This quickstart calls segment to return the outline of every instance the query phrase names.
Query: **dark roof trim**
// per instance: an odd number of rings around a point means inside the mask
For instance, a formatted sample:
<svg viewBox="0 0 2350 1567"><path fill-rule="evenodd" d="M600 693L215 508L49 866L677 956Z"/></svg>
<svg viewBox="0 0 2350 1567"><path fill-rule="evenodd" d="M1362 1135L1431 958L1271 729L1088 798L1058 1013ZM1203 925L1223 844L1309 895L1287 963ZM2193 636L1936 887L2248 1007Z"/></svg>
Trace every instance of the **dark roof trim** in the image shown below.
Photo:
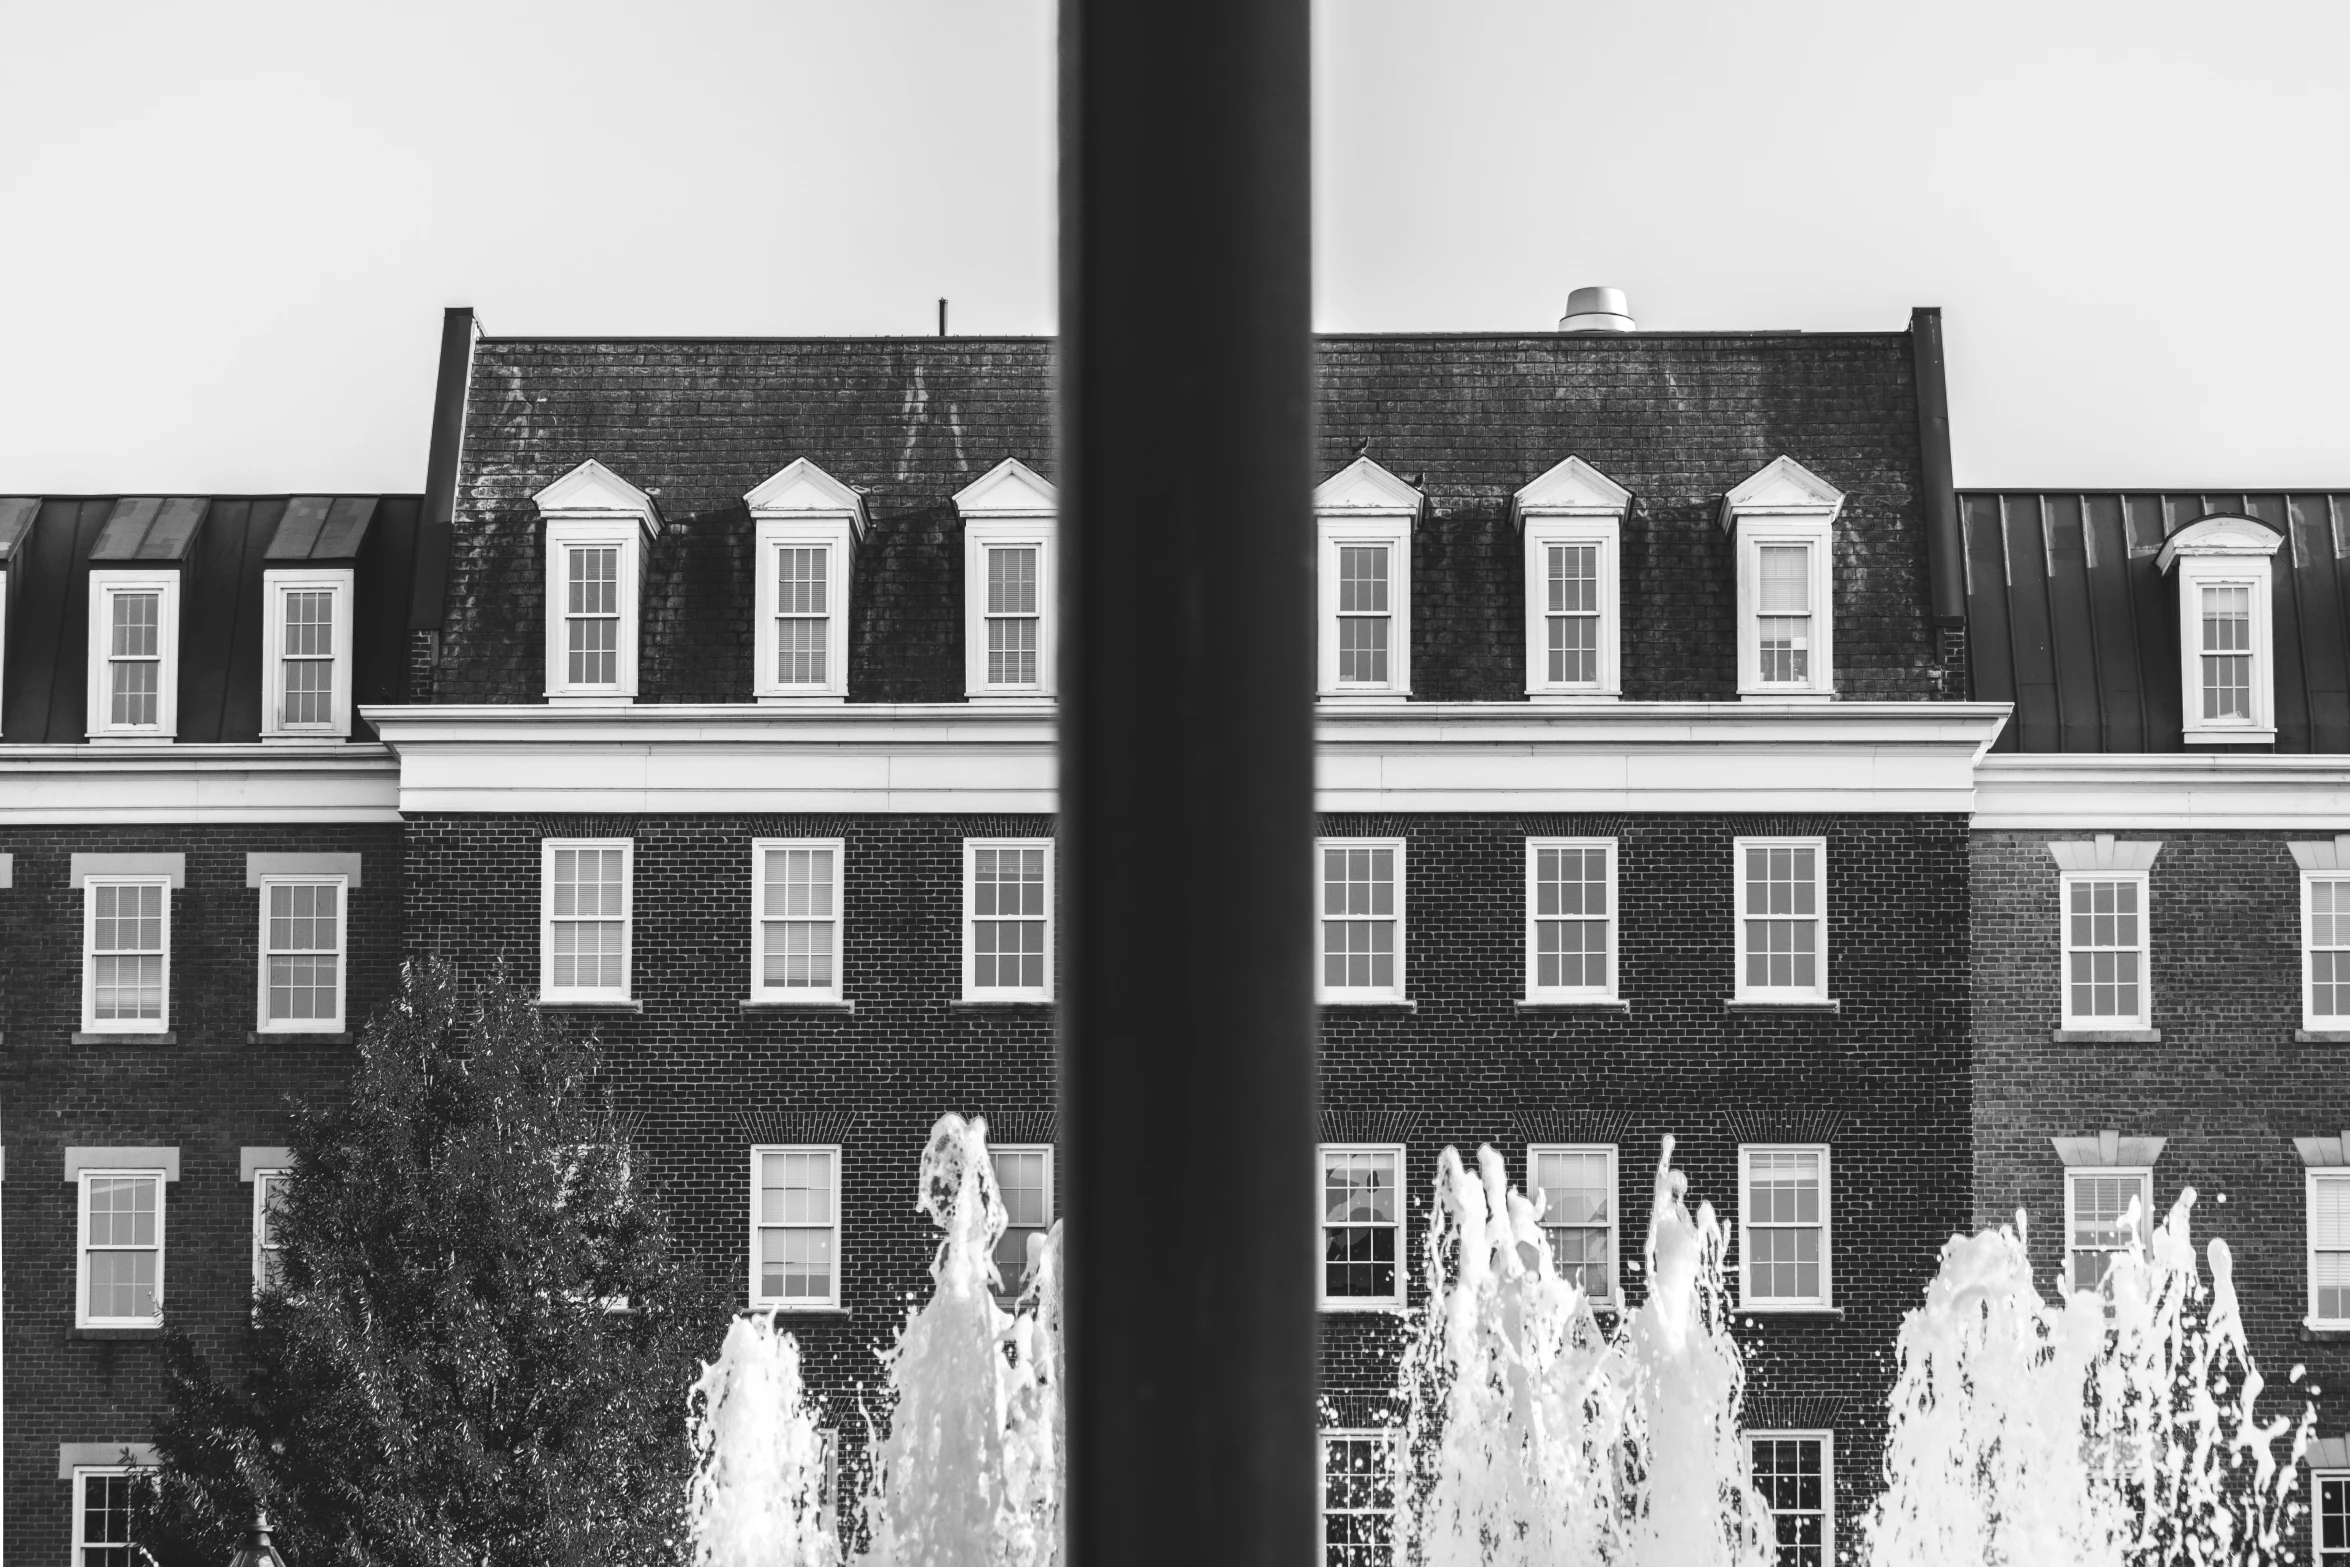
<svg viewBox="0 0 2350 1567"><path fill-rule="evenodd" d="M185 559L211 503L207 497L126 497L117 502L90 553L91 563L126 563L181 564Z"/></svg>
<svg viewBox="0 0 2350 1567"><path fill-rule="evenodd" d="M1451 342L1542 342L1605 343L1629 340L1882 339L1899 334L1883 330L1814 330L1787 328L1775 329L1638 330L1633 332L1561 333L1550 330L1356 333L1320 333L1313 337L1315 343ZM1053 334L953 335L944 338L924 333L856 336L640 335L604 334L481 336L479 342L498 347L595 344L770 344L803 343L831 345L983 344L1030 345L1057 342Z"/></svg>
<svg viewBox="0 0 2350 1567"><path fill-rule="evenodd" d="M266 561L323 563L352 561L358 556L377 505L375 497L295 497L290 500L264 555Z"/></svg>
<svg viewBox="0 0 2350 1567"><path fill-rule="evenodd" d="M29 531L42 503L39 498L25 497L0 498L0 564L4 564L14 557Z"/></svg>
<svg viewBox="0 0 2350 1567"><path fill-rule="evenodd" d="M1966 619L1964 553L1951 451L1950 424L1940 308L1916 307L1911 320L1933 617L1938 625L1963 626Z"/></svg>
<svg viewBox="0 0 2350 1567"><path fill-rule="evenodd" d="M453 522L474 349L482 334L471 306L445 309L430 439L424 506L420 517L409 616L410 629L439 630L445 612L448 572L453 546Z"/></svg>

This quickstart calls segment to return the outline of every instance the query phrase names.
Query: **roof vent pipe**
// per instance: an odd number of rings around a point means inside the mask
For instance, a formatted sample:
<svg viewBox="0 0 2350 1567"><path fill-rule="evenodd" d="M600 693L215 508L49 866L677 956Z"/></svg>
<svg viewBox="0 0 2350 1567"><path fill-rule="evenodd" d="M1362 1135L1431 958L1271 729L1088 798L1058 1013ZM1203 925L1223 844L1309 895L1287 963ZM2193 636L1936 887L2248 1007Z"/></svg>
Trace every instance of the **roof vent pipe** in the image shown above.
<svg viewBox="0 0 2350 1567"><path fill-rule="evenodd" d="M1565 314L1558 323L1559 332L1629 332L1635 330L1635 323L1628 310L1628 302L1623 291L1612 287L1584 287L1572 290Z"/></svg>

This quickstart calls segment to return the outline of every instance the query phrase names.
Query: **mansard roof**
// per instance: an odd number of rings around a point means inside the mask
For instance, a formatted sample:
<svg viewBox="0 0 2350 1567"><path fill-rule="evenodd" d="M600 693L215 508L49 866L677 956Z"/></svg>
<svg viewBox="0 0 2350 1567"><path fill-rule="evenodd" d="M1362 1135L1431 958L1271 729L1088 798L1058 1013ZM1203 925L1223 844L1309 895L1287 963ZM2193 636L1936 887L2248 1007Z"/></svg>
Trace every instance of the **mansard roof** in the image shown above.
<svg viewBox="0 0 2350 1567"><path fill-rule="evenodd" d="M1846 334L1591 334L1330 336L1318 342L1317 479L1366 459L1427 498L1412 553L1414 700L1524 700L1523 563L1512 498L1574 456L1628 493L1624 535L1624 694L1633 701L1734 699L1734 550L1716 524L1724 494L1783 455L1847 495L1837 537L1839 693L1854 699L1957 695L1944 685L1931 621L1913 339L1900 331ZM481 340L474 346L436 701L536 701L543 583L530 496L590 458L656 495L666 526L646 554L640 701L739 702L750 689L753 524L744 494L799 458L862 492L872 526L856 557L849 656L851 701L959 701L964 693L961 516L954 498L1009 459L1054 482L1052 341L1046 338ZM1215 452L1167 451L1161 470L1189 466L1214 483Z"/></svg>
<svg viewBox="0 0 2350 1567"><path fill-rule="evenodd" d="M2164 572L2174 553L2202 545L2269 560L2277 752L2350 753L2350 491L2112 492L1985 491L1961 493L1973 694L1981 701L2013 701L2017 709L1995 749L2030 752L2173 752L2183 750L2178 584Z"/></svg>

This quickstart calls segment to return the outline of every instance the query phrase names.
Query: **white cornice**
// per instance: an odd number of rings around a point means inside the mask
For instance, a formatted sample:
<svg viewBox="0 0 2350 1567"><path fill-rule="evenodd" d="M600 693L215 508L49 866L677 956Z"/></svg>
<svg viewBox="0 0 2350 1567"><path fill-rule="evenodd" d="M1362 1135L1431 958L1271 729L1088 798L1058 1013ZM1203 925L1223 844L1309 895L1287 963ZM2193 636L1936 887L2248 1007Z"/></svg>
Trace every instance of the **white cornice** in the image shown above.
<svg viewBox="0 0 2350 1567"><path fill-rule="evenodd" d="M2282 542L2282 534L2256 519L2234 514L2207 516L2171 535L2157 553L2158 570L2167 574L2178 557L2185 556L2266 558L2275 555Z"/></svg>
<svg viewBox="0 0 2350 1567"><path fill-rule="evenodd" d="M1057 511L1057 488L1017 458L1006 458L951 498L959 513L965 520L991 516L1025 517L1054 516Z"/></svg>
<svg viewBox="0 0 2350 1567"><path fill-rule="evenodd" d="M2350 756L2166 754L2005 754L1986 757L1977 770L1975 825L1978 830L2287 830L2327 836L2350 826Z"/></svg>
<svg viewBox="0 0 2350 1567"><path fill-rule="evenodd" d="M165 823L398 823L399 762L382 744L104 746L43 744L0 747L0 826Z"/></svg>
<svg viewBox="0 0 2350 1567"><path fill-rule="evenodd" d="M1739 520L1751 517L1783 517L1820 518L1832 525L1843 504L1845 494L1791 458L1783 454L1726 493L1718 517L1724 532L1734 532Z"/></svg>
<svg viewBox="0 0 2350 1567"><path fill-rule="evenodd" d="M589 458L533 495L532 499L543 517L550 521L580 519L593 520L620 518L634 520L648 537L660 534L661 522L652 495L623 479L596 459Z"/></svg>
<svg viewBox="0 0 2350 1567"><path fill-rule="evenodd" d="M1507 811L1965 812L1973 808L1972 768L2007 716L2005 704L1621 704L1602 709L1553 709L1521 704L1391 704L1328 710L1317 716L1319 806L1326 810ZM365 708L364 713L402 758L400 806L406 812L1047 812L1056 808L1053 712L956 704L855 704L807 710L744 706L647 705L602 711L529 706Z"/></svg>

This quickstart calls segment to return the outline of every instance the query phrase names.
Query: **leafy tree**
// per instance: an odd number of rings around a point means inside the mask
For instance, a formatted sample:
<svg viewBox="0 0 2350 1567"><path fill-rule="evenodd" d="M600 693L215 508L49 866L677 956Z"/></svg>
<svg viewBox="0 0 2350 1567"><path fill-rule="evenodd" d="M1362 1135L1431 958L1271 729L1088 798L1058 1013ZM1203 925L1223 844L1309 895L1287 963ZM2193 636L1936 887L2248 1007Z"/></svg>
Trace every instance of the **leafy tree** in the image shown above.
<svg viewBox="0 0 2350 1567"><path fill-rule="evenodd" d="M635 1182L601 1082L597 1047L542 1019L501 972L469 998L446 962L410 964L399 995L365 1030L347 1101L296 1111L293 1175L274 1221L280 1277L259 1299L250 1353L232 1378L210 1366L184 1334L171 1336L169 1404L155 1431L162 1466L147 1495L140 1536L164 1567L217 1567L260 1506L294 1567L497 1567L579 1562L631 1567L677 1560L690 1459L685 1396L726 1315L717 1287L682 1263L657 1209Z"/></svg>

